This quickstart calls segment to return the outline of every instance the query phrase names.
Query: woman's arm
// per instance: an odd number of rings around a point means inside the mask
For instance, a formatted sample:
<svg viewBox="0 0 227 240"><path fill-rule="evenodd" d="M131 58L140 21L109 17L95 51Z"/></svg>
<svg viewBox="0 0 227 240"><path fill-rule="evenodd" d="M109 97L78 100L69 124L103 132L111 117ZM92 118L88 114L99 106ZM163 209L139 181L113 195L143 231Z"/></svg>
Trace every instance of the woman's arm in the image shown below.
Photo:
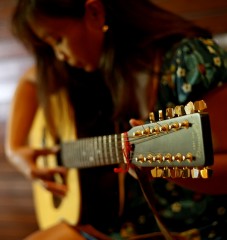
<svg viewBox="0 0 227 240"><path fill-rule="evenodd" d="M55 148L46 148L38 149L30 146L28 140L29 134L39 106L38 102L37 91L36 79L34 67L25 73L20 80L15 92L12 102L11 106L10 115L8 120L5 145L6 154L10 162L22 173L27 177L31 179L38 179L42 180L44 187L52 192L57 195L64 196L68 188L64 185L55 183L52 176L56 173L58 173L65 177L67 170L63 167L49 168L38 168L36 164L36 160L38 156L52 154L54 154L59 150Z"/></svg>
<svg viewBox="0 0 227 240"><path fill-rule="evenodd" d="M208 108L211 124L212 135L214 154L213 176L209 179L174 179L173 181L179 184L196 191L211 194L227 194L227 186L224 184L227 180L227 143L226 138L227 128L225 120L227 116L227 112L225 108L225 103L227 99L227 67L226 65L227 53L211 39L204 39L196 38L194 39L185 39L179 43L177 49L171 50L167 56L163 66L163 75L161 83L160 100L162 102L162 106L166 106L170 104L179 105L187 103L190 101L205 100Z"/></svg>
<svg viewBox="0 0 227 240"><path fill-rule="evenodd" d="M35 71L33 67L27 71L20 79L14 94L11 105L10 114L8 119L5 145L6 151L7 156L10 162L20 170L25 176L30 177L31 173L32 162L30 161L29 157L24 157L31 154L29 148L27 148L27 143L29 132L33 122L38 107L37 92L35 80Z"/></svg>
<svg viewBox="0 0 227 240"><path fill-rule="evenodd" d="M176 179L173 181L185 187L195 191L200 192L211 194L227 194L227 185L225 184L227 181L227 139L226 141L227 127L226 121L227 117L226 105L227 97L227 84L223 84L222 86L218 87L212 91L207 94L204 98L205 102L206 102L210 118L211 127L213 144L214 156L214 165L212 166L213 174L210 179Z"/></svg>

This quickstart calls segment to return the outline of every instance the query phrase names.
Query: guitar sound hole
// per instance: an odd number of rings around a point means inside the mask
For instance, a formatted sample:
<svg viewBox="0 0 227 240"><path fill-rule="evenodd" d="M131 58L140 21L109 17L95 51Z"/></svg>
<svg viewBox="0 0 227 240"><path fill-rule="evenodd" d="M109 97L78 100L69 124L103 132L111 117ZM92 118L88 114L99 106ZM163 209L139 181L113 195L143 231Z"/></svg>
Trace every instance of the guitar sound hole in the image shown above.
<svg viewBox="0 0 227 240"><path fill-rule="evenodd" d="M58 208L61 204L62 200L60 197L53 195L52 198L53 198L53 202L54 208Z"/></svg>
<svg viewBox="0 0 227 240"><path fill-rule="evenodd" d="M54 195L52 195L53 200L53 204L55 208L57 208L61 205L62 199L61 197ZM54 174L54 175L53 177L55 182L61 184L65 184L65 179L59 174Z"/></svg>

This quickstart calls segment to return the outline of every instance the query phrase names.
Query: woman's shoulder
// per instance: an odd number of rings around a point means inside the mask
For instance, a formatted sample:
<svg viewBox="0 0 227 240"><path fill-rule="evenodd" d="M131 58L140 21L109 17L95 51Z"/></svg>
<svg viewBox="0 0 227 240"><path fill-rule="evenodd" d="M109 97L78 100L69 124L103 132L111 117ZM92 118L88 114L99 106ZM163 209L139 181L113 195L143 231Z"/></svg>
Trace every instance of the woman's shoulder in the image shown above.
<svg viewBox="0 0 227 240"><path fill-rule="evenodd" d="M193 55L197 55L202 57L203 58L212 59L216 56L223 57L221 58L227 59L227 51L223 48L212 38L194 37L196 38L184 38L173 46L167 53L166 56L167 60L169 58L188 56ZM218 64L218 62L215 63Z"/></svg>
<svg viewBox="0 0 227 240"><path fill-rule="evenodd" d="M169 50L164 57L161 75L161 89L166 92L161 95L168 95L170 99L163 99L164 103L171 101L179 103L185 103L189 99L195 99L200 97L206 93L206 92L224 82L227 82L227 51L220 46L211 38L184 38Z"/></svg>
<svg viewBox="0 0 227 240"><path fill-rule="evenodd" d="M23 74L20 78L20 81L27 81L31 82L36 83L36 78L37 80L36 74L37 76L36 67L37 66L33 65L29 67Z"/></svg>

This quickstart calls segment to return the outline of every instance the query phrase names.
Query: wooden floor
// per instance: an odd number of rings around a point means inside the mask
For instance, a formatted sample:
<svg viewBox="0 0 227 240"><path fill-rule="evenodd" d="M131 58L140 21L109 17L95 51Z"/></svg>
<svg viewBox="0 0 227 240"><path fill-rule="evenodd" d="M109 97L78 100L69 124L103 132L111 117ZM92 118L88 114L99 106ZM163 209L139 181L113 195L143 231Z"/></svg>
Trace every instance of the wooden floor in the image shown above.
<svg viewBox="0 0 227 240"><path fill-rule="evenodd" d="M37 226L32 196L32 189L30 183L21 175L7 162L4 151L4 143L6 123L9 112L9 106L19 77L32 62L31 58L25 50L15 40L10 33L9 26L9 22L12 11L15 4L16 0L0 0L0 240L20 240L35 230ZM155 2L168 9L196 22L199 25L207 27L216 34L227 33L227 0L217 0L213 1L209 0L152 0ZM223 45L226 45L226 37L219 39Z"/></svg>

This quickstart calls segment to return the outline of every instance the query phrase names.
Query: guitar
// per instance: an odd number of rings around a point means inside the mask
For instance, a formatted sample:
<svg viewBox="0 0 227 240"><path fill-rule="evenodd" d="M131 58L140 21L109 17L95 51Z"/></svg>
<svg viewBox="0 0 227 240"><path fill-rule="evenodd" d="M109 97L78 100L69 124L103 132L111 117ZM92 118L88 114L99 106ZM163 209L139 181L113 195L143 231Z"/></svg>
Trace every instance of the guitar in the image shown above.
<svg viewBox="0 0 227 240"><path fill-rule="evenodd" d="M80 194L80 182L78 173L79 169L86 168L91 168L101 166L109 166L121 163L125 164L126 168L124 169L113 167L113 171L119 172L134 166L149 170L152 177L175 178L209 178L211 171L208 167L213 164L213 152L209 116L206 110L206 104L203 100L193 103L191 102L185 106L178 106L173 109L171 108L166 109L166 118L161 110L158 114L158 121L155 120L155 114L151 112L149 116L150 122L140 126L133 127L127 132L120 134L93 137L62 142L60 154L61 156L61 163L57 163L53 156L49 159L52 165L61 164L69 168L69 172L66 181L69 188L68 194L64 199L60 200L54 198L51 193L44 189L39 182L34 182L34 195L37 217L40 228L44 229L53 225L58 222L63 220L73 225L77 224L80 220L80 210L82 202ZM50 207L44 207L45 204Z"/></svg>

